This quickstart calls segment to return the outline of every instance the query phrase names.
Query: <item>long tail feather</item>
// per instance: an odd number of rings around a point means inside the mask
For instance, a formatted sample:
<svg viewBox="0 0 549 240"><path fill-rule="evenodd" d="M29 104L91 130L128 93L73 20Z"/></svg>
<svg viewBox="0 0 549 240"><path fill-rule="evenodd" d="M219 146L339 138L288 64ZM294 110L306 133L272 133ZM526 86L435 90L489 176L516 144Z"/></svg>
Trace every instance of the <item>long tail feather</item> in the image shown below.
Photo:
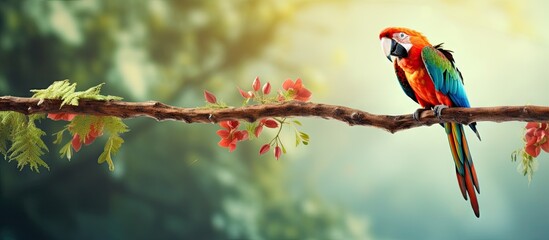
<svg viewBox="0 0 549 240"><path fill-rule="evenodd" d="M480 215L479 207L477 197L475 191L480 194L480 189L478 181L466 138L463 129L463 125L454 123L445 123L444 125L448 138L448 140L454 161L456 173L460 190L465 200L470 199L471 205L476 216L479 217Z"/></svg>
<svg viewBox="0 0 549 240"><path fill-rule="evenodd" d="M481 141L481 138L479 133L476 127L477 122L476 124L476 122L473 122L469 124L469 126L473 131L476 135L479 140Z"/></svg>

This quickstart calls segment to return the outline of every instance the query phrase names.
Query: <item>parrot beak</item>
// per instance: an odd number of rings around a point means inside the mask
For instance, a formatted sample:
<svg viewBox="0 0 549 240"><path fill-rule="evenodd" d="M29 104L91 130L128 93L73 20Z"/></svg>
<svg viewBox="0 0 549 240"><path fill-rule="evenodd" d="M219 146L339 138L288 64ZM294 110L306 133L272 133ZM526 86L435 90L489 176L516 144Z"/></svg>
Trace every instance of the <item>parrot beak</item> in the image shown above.
<svg viewBox="0 0 549 240"><path fill-rule="evenodd" d="M384 53L387 58L390 62L392 62L391 55L391 50L394 40L390 39L386 37L382 37L384 38L381 38L381 46Z"/></svg>
<svg viewBox="0 0 549 240"><path fill-rule="evenodd" d="M408 51L412 45L408 46L404 46L393 39L392 39L384 37L381 40L382 50L383 48L384 53L388 59L392 62L391 56L394 56L400 58L404 58L408 56ZM410 44L405 44L408 45Z"/></svg>

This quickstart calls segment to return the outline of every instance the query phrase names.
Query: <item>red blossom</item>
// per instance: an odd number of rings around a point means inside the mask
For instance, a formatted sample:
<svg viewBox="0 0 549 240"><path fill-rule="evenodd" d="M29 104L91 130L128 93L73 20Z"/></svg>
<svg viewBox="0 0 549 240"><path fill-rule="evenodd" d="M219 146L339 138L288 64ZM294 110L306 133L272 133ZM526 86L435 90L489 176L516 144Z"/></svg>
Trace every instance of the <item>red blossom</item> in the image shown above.
<svg viewBox="0 0 549 240"><path fill-rule="evenodd" d="M90 131L86 137L84 141L84 144L88 145L92 143L95 139L103 134L102 129L103 131L102 126L98 126L96 127L95 125L91 125L90 130Z"/></svg>
<svg viewBox="0 0 549 240"><path fill-rule="evenodd" d="M262 122L261 123L267 127L270 128L277 128L278 126L278 122L272 119L264 119L260 121Z"/></svg>
<svg viewBox="0 0 549 240"><path fill-rule="evenodd" d="M278 127L278 123L276 120L272 119L261 119L258 124L254 130L254 134L256 137L260 137L259 136L262 131L264 126L270 128L276 128Z"/></svg>
<svg viewBox="0 0 549 240"><path fill-rule="evenodd" d="M537 157L540 154L541 150L540 148L535 146L536 145L526 145L524 149L526 153L533 157Z"/></svg>
<svg viewBox="0 0 549 240"><path fill-rule="evenodd" d="M79 151L82 145L82 143L78 134L75 134L72 139L71 144L74 150L77 152Z"/></svg>
<svg viewBox="0 0 549 240"><path fill-rule="evenodd" d="M78 114L64 113L49 113L48 115L47 113L47 118L57 121L57 120L72 121L72 119Z"/></svg>
<svg viewBox="0 0 549 240"><path fill-rule="evenodd" d="M549 152L549 128L547 123L541 123L529 122L526 126L525 143L524 151L528 154L533 157L537 157L543 149L545 152Z"/></svg>
<svg viewBox="0 0 549 240"><path fill-rule="evenodd" d="M246 92L243 90L239 88L238 89L240 94L243 98L248 99L252 98L253 96L254 95L250 94L250 92Z"/></svg>
<svg viewBox="0 0 549 240"><path fill-rule="evenodd" d="M268 81L263 87L262 90L263 94L267 95L268 94L270 93L271 89L271 85Z"/></svg>
<svg viewBox="0 0 549 240"><path fill-rule="evenodd" d="M281 153L281 148L277 145L274 150L274 155L277 161L278 160L279 160L280 157L282 152Z"/></svg>
<svg viewBox="0 0 549 240"><path fill-rule="evenodd" d="M259 136L263 129L263 124L260 123L255 129L254 131L254 135L257 137L255 138L259 137Z"/></svg>
<svg viewBox="0 0 549 240"><path fill-rule="evenodd" d="M239 122L231 120L229 121L225 121L218 123L223 129L217 131L217 134L221 137L221 141L217 144L222 147L228 148L230 152L235 151L237 142L247 140L248 138L248 132L245 130L238 130Z"/></svg>
<svg viewBox="0 0 549 240"><path fill-rule="evenodd" d="M260 149L259 154L261 155L269 151L270 147L270 144L268 143L266 144L264 144Z"/></svg>
<svg viewBox="0 0 549 240"><path fill-rule="evenodd" d="M290 97L291 97L296 100L305 102L309 100L311 97L312 93L307 89L306 89L302 83L302 81L299 77L294 83L291 79L287 79L283 84L283 89L289 92Z"/></svg>
<svg viewBox="0 0 549 240"><path fill-rule="evenodd" d="M91 125L89 133L88 133L83 142L86 146L92 143L95 139L103 134L103 126L101 126ZM81 149L82 143L82 141L79 135L80 134L75 134L72 139L71 144L74 150L77 152Z"/></svg>
<svg viewBox="0 0 549 240"><path fill-rule="evenodd" d="M261 83L259 77L256 77L253 82L252 85L253 90L255 91L259 91L260 87L261 87Z"/></svg>
<svg viewBox="0 0 549 240"><path fill-rule="evenodd" d="M215 104L217 102L216 98L214 94L206 90L204 90L204 96L207 102L210 103Z"/></svg>

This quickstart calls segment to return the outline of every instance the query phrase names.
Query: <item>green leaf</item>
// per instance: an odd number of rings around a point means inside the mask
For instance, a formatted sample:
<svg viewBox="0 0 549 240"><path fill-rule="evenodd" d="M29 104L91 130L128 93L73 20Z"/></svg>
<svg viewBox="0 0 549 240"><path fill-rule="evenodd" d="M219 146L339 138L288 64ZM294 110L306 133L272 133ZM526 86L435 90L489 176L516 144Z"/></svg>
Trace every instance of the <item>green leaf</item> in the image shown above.
<svg viewBox="0 0 549 240"><path fill-rule="evenodd" d="M66 126L65 128L60 131L59 131L54 134L52 134L56 136L56 138L53 143L56 144L61 144L62 140L63 140L63 136L64 132L68 129Z"/></svg>
<svg viewBox="0 0 549 240"><path fill-rule="evenodd" d="M13 134L16 130L17 131L21 128L26 126L27 119L25 115L18 112L10 111L6 111L4 112L0 112L1 124L2 124L8 127L7 128L11 130L9 134Z"/></svg>
<svg viewBox="0 0 549 240"><path fill-rule="evenodd" d="M107 141L105 145L103 153L99 156L98 161L99 165L100 164L104 162L107 162L110 171L114 171L114 165L113 161L111 157L111 154L116 154L119 150L121 146L124 141L122 138L117 135L111 135Z"/></svg>
<svg viewBox="0 0 549 240"><path fill-rule="evenodd" d="M516 160L517 156L520 154L522 158L517 167L517 171L519 172L528 178L528 182L530 183L532 179L534 172L537 170L538 164L535 158L531 156L522 149L515 151L512 155L512 159L514 156Z"/></svg>
<svg viewBox="0 0 549 240"><path fill-rule="evenodd" d="M0 112L0 151L4 156L5 159L8 159L9 146L9 142L12 142L16 132L26 125L26 120L27 122L26 116L22 114L17 112L9 111Z"/></svg>
<svg viewBox="0 0 549 240"><path fill-rule="evenodd" d="M511 155L511 160L512 162L516 162L517 158L518 152L522 150L516 150L512 152Z"/></svg>
<svg viewBox="0 0 549 240"><path fill-rule="evenodd" d="M120 118L116 117L104 116L106 117L100 117L102 118L102 122L104 126L104 131L108 132L110 134L119 134L124 133L129 131L129 130L127 126Z"/></svg>
<svg viewBox="0 0 549 240"><path fill-rule="evenodd" d="M298 133L296 131L295 136L295 145L296 147L300 144L301 140Z"/></svg>
<svg viewBox="0 0 549 240"><path fill-rule="evenodd" d="M70 140L68 143L63 146L59 152L62 157L65 155L70 162L72 155L72 151L71 147L72 145Z"/></svg>
<svg viewBox="0 0 549 240"><path fill-rule="evenodd" d="M25 123L21 123L25 127L20 127L12 132L12 144L8 151L9 157L8 155L9 161L16 160L18 164L17 167L21 170L27 165L29 165L30 169L39 172L39 166L49 169L48 165L40 158L48 149L40 137L46 134L34 124L35 120L42 116L36 116L30 115ZM27 118L22 113L22 118Z"/></svg>
<svg viewBox="0 0 549 240"><path fill-rule="evenodd" d="M32 97L32 98L36 98L40 99L39 103L37 104L39 105L46 99L64 99L69 95L74 93L76 88L76 83L72 83L72 84L67 80L64 80L60 81L56 81L47 88L45 89L35 89L29 90L34 93Z"/></svg>
<svg viewBox="0 0 549 240"><path fill-rule="evenodd" d="M124 140L119 135L130 130L127 127L120 118L107 116L77 115L64 129L56 133L56 140L53 142L57 144L62 142L62 136L67 129L72 135L79 134L81 142L85 142L86 136L90 133L92 126L97 130L107 134L109 137L105 145L104 150L98 159L98 163L108 162L109 170L114 171L114 166L112 156L118 152ZM61 156L65 156L70 160L73 154L71 146L72 146L72 139L68 143L63 146L59 152Z"/></svg>
<svg viewBox="0 0 549 240"><path fill-rule="evenodd" d="M295 120L291 121L297 125L302 126L302 123L301 122L297 120Z"/></svg>
<svg viewBox="0 0 549 240"><path fill-rule="evenodd" d="M124 141L119 135L120 134L129 131L127 127L120 118L114 117L102 117L102 122L104 126L104 131L110 135L105 145L103 153L99 156L98 161L99 165L100 164L107 161L110 171L114 171L114 166L113 161L111 155L116 154L119 150L121 146Z"/></svg>
<svg viewBox="0 0 549 240"><path fill-rule="evenodd" d="M91 126L93 125L94 127L101 128L100 125L102 125L102 118L104 118L100 116L88 115L76 115L69 125L69 127L68 128L72 135L78 134L80 137L81 142L85 142L85 137L86 135L87 137L91 130Z"/></svg>
<svg viewBox="0 0 549 240"><path fill-rule="evenodd" d="M69 127L68 128L72 135L73 135L77 134L82 137L80 138L83 143L85 138L89 134L91 130L91 126L96 122L97 122L99 117L91 115L76 115L72 120Z"/></svg>
<svg viewBox="0 0 549 240"><path fill-rule="evenodd" d="M10 138L10 131L9 127L4 124L3 125L0 121L0 154L1 152L4 156L5 159L7 156L8 145L8 141Z"/></svg>
<svg viewBox="0 0 549 240"><path fill-rule="evenodd" d="M309 139L309 135L303 132L299 132L300 136L303 140L308 141Z"/></svg>
<svg viewBox="0 0 549 240"><path fill-rule="evenodd" d="M76 91L76 83L70 83L67 79L62 81L57 81L45 89L34 89L30 91L35 93L32 97L40 99L39 104L40 104L46 99L58 99L62 100L60 107L64 106L65 104L77 106L80 99L101 100L121 100L121 97L107 95L106 96L100 94L101 87L105 84L103 83L96 86L90 88L84 91Z"/></svg>

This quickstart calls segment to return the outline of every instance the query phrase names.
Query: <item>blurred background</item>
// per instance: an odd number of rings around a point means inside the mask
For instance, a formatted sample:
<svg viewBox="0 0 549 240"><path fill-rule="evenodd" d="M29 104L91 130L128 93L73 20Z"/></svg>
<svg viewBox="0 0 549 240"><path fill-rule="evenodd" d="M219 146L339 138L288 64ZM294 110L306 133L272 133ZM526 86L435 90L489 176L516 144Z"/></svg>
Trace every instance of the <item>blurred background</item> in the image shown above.
<svg viewBox="0 0 549 240"><path fill-rule="evenodd" d="M275 134L269 131L258 141L241 143L233 154L217 146L216 125L189 124L140 118L126 120L132 131L123 135L125 142L120 153L115 156L115 172L109 172L106 164L97 165L104 138L82 149L70 162L58 156L59 146L51 144L44 158L51 168L38 174L26 168L19 172L15 162L0 161L0 239L514 239L539 239L546 236L549 213L549 154L539 155L539 168L530 184L510 158L511 152L522 147L523 123L479 123L482 143L468 133L482 192L479 196L481 219L475 218L469 204L461 197L454 173L454 168L443 130L437 126L417 128L393 134L370 127L351 127L339 122L320 119L300 119L311 138L309 146L292 148L277 162L272 155L258 157L259 146ZM446 47L454 51L472 106L487 106L535 104L549 105L545 58L549 53L548 2L540 0L390 1L283 0L197 1L0 1L0 95L31 96L29 89L44 88L56 80L69 79L83 89L105 82L104 93L121 96L128 101L158 100L168 104L185 107L203 106L202 89L208 89L229 104L238 106L242 100L236 89L237 85L249 89L254 76L271 82L276 91L285 79L301 77L313 94L312 101L349 106L378 114L411 114L418 106L404 95L397 83L392 66L381 52L378 35L384 27L403 26L421 31L434 43L444 42ZM40 126L49 133L58 132L63 123L43 120ZM294 142L293 134L284 137L288 147ZM50 144L53 139L49 134L43 139Z"/></svg>

